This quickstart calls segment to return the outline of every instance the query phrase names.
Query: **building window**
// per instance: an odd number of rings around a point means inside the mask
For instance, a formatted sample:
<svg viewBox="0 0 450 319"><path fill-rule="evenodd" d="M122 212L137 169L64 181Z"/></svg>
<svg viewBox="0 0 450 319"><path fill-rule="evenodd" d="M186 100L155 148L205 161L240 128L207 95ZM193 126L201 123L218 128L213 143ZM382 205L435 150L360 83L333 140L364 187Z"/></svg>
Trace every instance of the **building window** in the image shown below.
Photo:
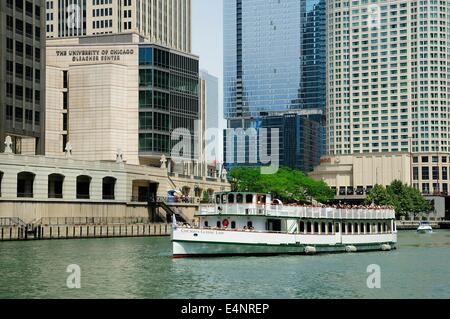
<svg viewBox="0 0 450 319"><path fill-rule="evenodd" d="M439 180L439 167L433 167L432 170L433 180Z"/></svg>
<svg viewBox="0 0 450 319"><path fill-rule="evenodd" d="M430 167L422 167L422 180L428 180L430 179L429 168Z"/></svg>
<svg viewBox="0 0 450 319"><path fill-rule="evenodd" d="M414 167L413 170L413 180L418 180L419 178L419 169L418 167Z"/></svg>
<svg viewBox="0 0 450 319"><path fill-rule="evenodd" d="M51 199L62 199L63 197L63 192L64 176L59 174L50 174L48 178L48 198Z"/></svg>
<svg viewBox="0 0 450 319"><path fill-rule="evenodd" d="M34 184L35 174L27 172L22 172L18 174L17 179L17 197L22 198L33 198L33 190Z"/></svg>

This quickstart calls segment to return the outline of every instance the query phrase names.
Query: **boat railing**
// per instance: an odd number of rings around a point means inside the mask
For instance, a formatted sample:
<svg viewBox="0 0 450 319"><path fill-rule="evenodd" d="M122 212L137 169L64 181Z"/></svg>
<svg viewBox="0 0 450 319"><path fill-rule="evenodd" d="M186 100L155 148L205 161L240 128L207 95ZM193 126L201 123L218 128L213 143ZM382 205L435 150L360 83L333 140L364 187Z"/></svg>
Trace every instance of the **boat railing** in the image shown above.
<svg viewBox="0 0 450 319"><path fill-rule="evenodd" d="M249 215L253 216L305 218L322 219L350 219L354 220L375 219L383 220L384 219L395 219L395 211L388 209L374 209L370 208L346 209L327 207L288 206L278 205L264 205L236 204L234 205L200 205L199 216L218 215Z"/></svg>

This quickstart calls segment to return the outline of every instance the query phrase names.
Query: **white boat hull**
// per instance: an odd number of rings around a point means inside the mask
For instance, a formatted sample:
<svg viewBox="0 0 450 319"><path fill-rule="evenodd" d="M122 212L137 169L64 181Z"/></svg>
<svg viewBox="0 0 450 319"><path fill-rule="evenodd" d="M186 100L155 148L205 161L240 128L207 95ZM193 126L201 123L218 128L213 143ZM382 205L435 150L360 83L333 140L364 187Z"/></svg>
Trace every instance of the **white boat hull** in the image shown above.
<svg viewBox="0 0 450 319"><path fill-rule="evenodd" d="M239 255L265 255L331 253L340 252L375 251L388 251L396 248L397 238L397 233L385 234L367 235L343 235L339 234L327 235L310 235L269 233L235 231L213 230L186 228L177 228L173 233L172 237L173 245L173 257L180 257L218 256Z"/></svg>

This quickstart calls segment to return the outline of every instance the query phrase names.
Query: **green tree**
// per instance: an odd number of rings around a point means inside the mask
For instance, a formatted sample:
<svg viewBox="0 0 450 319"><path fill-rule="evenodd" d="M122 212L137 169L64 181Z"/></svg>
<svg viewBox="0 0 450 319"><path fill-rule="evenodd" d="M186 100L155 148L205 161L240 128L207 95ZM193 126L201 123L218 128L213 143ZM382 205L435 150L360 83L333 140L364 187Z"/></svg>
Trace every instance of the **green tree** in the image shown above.
<svg viewBox="0 0 450 319"><path fill-rule="evenodd" d="M429 213L431 210L431 204L420 193L417 189L408 186L397 180L392 182L390 186L386 188L380 185L376 185L368 195L365 203L369 205L373 203L377 205L390 205L394 207L397 215L397 217L404 216L411 214L417 215L423 213Z"/></svg>
<svg viewBox="0 0 450 319"><path fill-rule="evenodd" d="M369 205L373 204L378 205L391 205L391 199L385 187L381 185L375 185L374 187L367 196L366 201L365 199L365 204Z"/></svg>
<svg viewBox="0 0 450 319"><path fill-rule="evenodd" d="M229 174L232 180L233 191L246 192L270 193L276 197L286 202L309 202L313 199L319 202L325 202L334 198L334 192L324 181L317 181L311 178L300 171L288 168L280 168L275 174L267 175L262 175L259 168L238 167L232 169Z"/></svg>

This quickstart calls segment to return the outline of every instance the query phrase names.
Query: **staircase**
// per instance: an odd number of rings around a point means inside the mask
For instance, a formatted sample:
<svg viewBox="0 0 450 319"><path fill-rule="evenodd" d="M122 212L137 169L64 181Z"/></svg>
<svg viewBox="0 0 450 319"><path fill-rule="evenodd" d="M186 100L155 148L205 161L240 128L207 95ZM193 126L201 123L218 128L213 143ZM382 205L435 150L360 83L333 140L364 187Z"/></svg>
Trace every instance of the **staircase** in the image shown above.
<svg viewBox="0 0 450 319"><path fill-rule="evenodd" d="M167 205L165 202L159 201L157 204L158 207L163 209L166 213L166 222L168 222L171 220L171 216L174 214L178 222L189 223L189 218L187 218L185 214L183 214L181 210L175 207Z"/></svg>
<svg viewBox="0 0 450 319"><path fill-rule="evenodd" d="M19 226L24 227L28 225L21 219L17 217L1 217L0 220L0 226Z"/></svg>

